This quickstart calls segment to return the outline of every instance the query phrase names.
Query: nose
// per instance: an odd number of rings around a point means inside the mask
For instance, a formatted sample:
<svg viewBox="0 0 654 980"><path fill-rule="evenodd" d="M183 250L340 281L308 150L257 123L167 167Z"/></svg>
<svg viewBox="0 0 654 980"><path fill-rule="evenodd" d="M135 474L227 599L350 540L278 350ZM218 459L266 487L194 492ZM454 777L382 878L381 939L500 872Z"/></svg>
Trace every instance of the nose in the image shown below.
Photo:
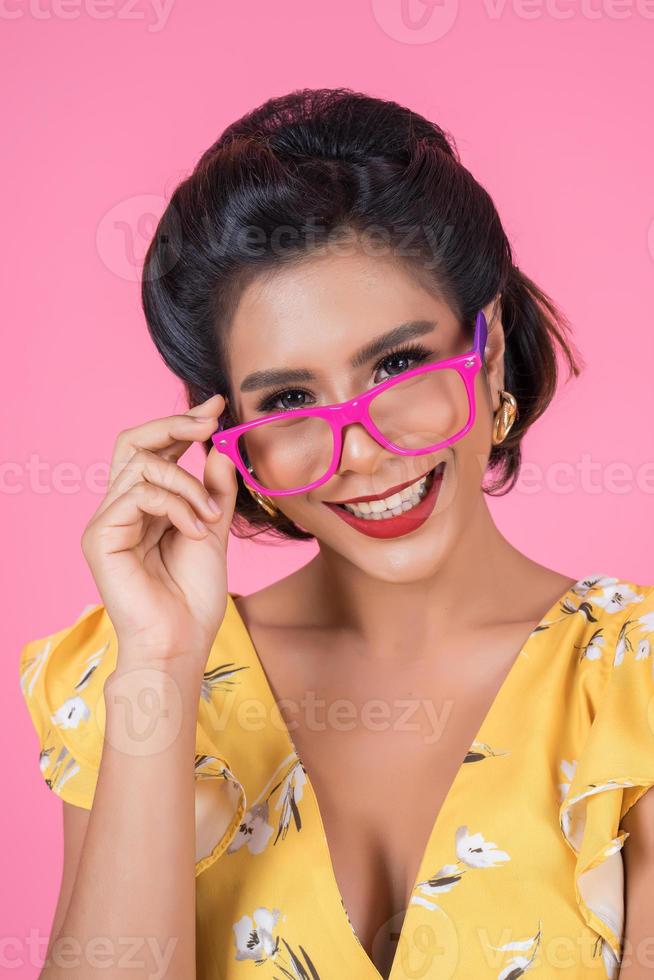
<svg viewBox="0 0 654 980"><path fill-rule="evenodd" d="M338 468L340 472L351 470L358 473L371 474L377 469L380 455L390 455L384 446L383 448L361 422L348 422L342 429L342 444L341 455Z"/></svg>

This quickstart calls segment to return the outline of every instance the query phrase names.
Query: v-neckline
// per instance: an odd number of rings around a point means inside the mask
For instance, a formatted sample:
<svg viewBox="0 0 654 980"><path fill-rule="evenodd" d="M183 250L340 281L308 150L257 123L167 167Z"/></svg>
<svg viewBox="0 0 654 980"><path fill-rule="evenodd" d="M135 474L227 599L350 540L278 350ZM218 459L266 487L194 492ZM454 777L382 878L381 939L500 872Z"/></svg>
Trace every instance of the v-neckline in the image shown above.
<svg viewBox="0 0 654 980"><path fill-rule="evenodd" d="M304 787L310 798L322 833L322 851L335 901L340 908L338 913L360 952L366 969L370 974L370 980L402 980L400 969L400 955L410 927L412 911L415 907L411 901L419 882L428 877L428 862L449 805L463 776L467 749L444 796L433 821L411 890L390 969L386 979L382 976L357 935L347 913L345 903L338 883L318 801L309 773L306 769ZM566 599L583 583L598 577L593 576L581 578L572 583L546 611L532 629L519 649L494 696L470 745L484 741L482 737L508 697L527 654L533 639L554 616ZM269 679L246 624L233 599L243 597L236 593L228 593L228 598L250 650L251 655L258 668L266 696L272 704L277 704ZM288 750L303 764L285 720L279 711L280 719L279 732L286 741Z"/></svg>

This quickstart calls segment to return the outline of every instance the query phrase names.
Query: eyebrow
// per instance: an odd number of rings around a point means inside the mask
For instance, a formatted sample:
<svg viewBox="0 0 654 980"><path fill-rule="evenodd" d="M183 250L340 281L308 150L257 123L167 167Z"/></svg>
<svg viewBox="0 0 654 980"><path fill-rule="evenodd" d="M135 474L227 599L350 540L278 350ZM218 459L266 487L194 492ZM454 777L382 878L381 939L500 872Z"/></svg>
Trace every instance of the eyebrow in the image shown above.
<svg viewBox="0 0 654 980"><path fill-rule="evenodd" d="M412 320L399 325L370 341L353 354L349 362L351 368L355 369L363 366L389 349L405 341L433 332L438 326L437 321L425 320ZM246 376L240 386L240 392L251 392L273 386L304 382L315 381L317 377L313 371L301 368L293 369L284 368L280 369L268 369L254 372Z"/></svg>

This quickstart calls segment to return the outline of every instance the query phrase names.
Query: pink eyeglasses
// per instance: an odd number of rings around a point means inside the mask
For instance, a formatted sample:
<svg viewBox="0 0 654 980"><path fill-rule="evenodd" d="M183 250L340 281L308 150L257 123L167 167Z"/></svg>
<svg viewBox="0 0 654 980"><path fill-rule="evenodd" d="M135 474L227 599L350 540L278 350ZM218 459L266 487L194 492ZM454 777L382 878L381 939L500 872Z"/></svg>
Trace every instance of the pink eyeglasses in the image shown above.
<svg viewBox="0 0 654 980"><path fill-rule="evenodd" d="M248 485L265 495L278 496L304 493L327 482L338 469L342 450L342 430L347 425L358 422L385 449L404 456L427 455L454 443L469 431L475 420L474 381L483 364L488 327L484 313L480 310L476 317L473 348L468 352L407 370L342 403L277 412L224 430L222 417L218 429L211 437L216 449L229 457ZM250 460L254 456L258 468L272 486L257 481ZM401 445L402 440L421 444L417 446Z"/></svg>

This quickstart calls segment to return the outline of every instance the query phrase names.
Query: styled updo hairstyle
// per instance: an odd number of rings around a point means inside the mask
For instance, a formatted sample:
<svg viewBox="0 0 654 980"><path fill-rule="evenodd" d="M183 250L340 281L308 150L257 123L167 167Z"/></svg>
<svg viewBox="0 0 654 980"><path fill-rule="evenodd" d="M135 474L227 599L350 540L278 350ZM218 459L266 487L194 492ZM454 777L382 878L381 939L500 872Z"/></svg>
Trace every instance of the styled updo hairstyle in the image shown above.
<svg viewBox="0 0 654 980"><path fill-rule="evenodd" d="M557 345L575 377L581 370L565 337L570 325L551 299L514 264L512 250L491 197L462 164L453 138L437 125L405 107L344 88L299 90L271 99L227 127L218 140L204 152L191 174L177 186L160 220L145 259L142 281L142 301L149 332L166 365L184 382L190 409L218 392L234 403L225 365L229 328L243 290L261 273L307 257L308 250L324 239L383 230L386 248L415 271L428 288L447 301L472 338L476 313L500 292L505 338L505 387L516 397L519 415L504 442L492 448L487 467L498 479L483 492L496 495L507 493L516 483L520 467L522 437L549 405L557 387ZM237 472L238 487L232 533L248 538L264 530L282 539L310 540L314 537L280 514L272 519L251 497ZM213 445L210 439L203 444L207 454Z"/></svg>

